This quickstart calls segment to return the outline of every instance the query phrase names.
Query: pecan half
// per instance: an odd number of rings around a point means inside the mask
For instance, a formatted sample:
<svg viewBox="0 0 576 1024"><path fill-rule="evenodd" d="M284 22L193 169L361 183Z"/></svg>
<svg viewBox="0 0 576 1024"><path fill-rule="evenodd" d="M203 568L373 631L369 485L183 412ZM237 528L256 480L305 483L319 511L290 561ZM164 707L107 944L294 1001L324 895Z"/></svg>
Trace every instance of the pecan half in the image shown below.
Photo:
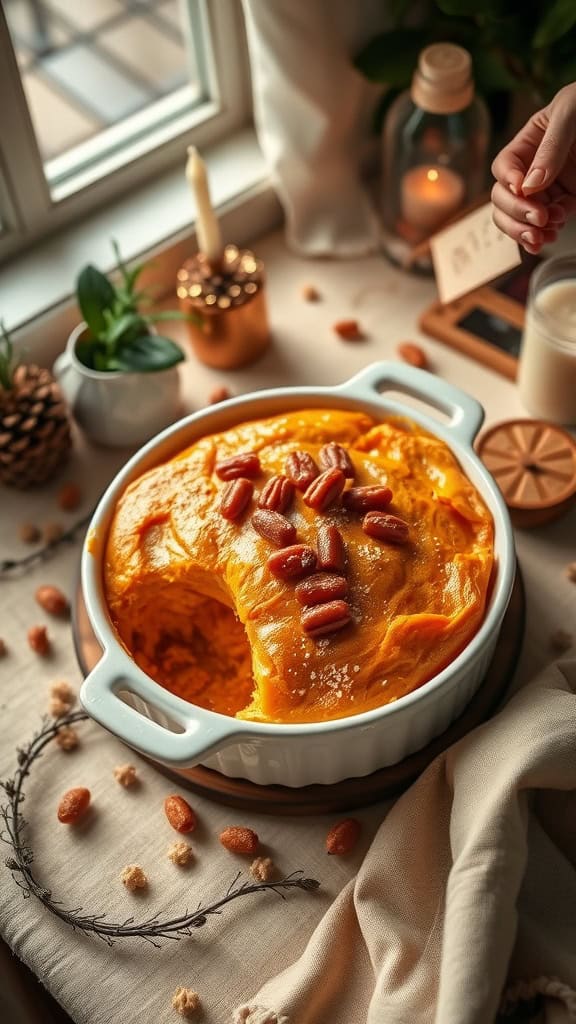
<svg viewBox="0 0 576 1024"><path fill-rule="evenodd" d="M249 452L239 454L215 463L215 473L222 480L228 481L242 477L253 478L259 475L261 471L259 456L256 453Z"/></svg>
<svg viewBox="0 0 576 1024"><path fill-rule="evenodd" d="M344 600L335 600L330 602L316 605L303 610L301 617L302 626L306 633L313 638L320 638L331 634L342 629L348 625L352 618L350 606Z"/></svg>
<svg viewBox="0 0 576 1024"><path fill-rule="evenodd" d="M220 507L220 512L223 517L230 521L234 521L241 517L245 511L252 498L254 486L251 480L240 477L239 479L232 480L223 488Z"/></svg>
<svg viewBox="0 0 576 1024"><path fill-rule="evenodd" d="M252 514L251 522L253 527L261 536L277 546L283 548L294 543L296 539L296 529L294 525L280 513L266 509L259 509Z"/></svg>
<svg viewBox="0 0 576 1024"><path fill-rule="evenodd" d="M301 544L295 544L284 548L268 557L268 567L273 574L283 580L300 579L309 573L313 572L316 567L316 554L312 548Z"/></svg>
<svg viewBox="0 0 576 1024"><path fill-rule="evenodd" d="M383 541L398 544L403 544L408 540L409 534L409 527L407 523L399 518L393 515L376 512L369 512L364 517L362 524L363 531L370 536Z"/></svg>
<svg viewBox="0 0 576 1024"><path fill-rule="evenodd" d="M343 504L348 510L361 513L365 513L371 511L380 511L388 507L393 497L393 493L389 487L382 485L371 485L360 487L351 487L343 496Z"/></svg>
<svg viewBox="0 0 576 1024"><path fill-rule="evenodd" d="M354 467L348 452L340 445L334 442L330 442L322 447L319 452L319 462L323 469L337 468L341 470L347 478L353 478L355 474Z"/></svg>
<svg viewBox="0 0 576 1024"><path fill-rule="evenodd" d="M428 369L428 360L425 352L420 346L412 342L406 341L397 345L397 353L403 361L413 366L424 369Z"/></svg>
<svg viewBox="0 0 576 1024"><path fill-rule="evenodd" d="M294 497L295 489L294 483L285 476L278 475L270 478L261 490L257 503L258 507L282 513L286 512L291 505Z"/></svg>
<svg viewBox="0 0 576 1024"><path fill-rule="evenodd" d="M298 600L303 606L311 606L336 600L346 598L348 593L348 582L342 575L323 573L317 573L305 579L295 587L295 593Z"/></svg>
<svg viewBox="0 0 576 1024"><path fill-rule="evenodd" d="M318 568L325 571L344 574L346 567L346 552L345 543L338 528L333 525L323 525L319 527L317 539Z"/></svg>
<svg viewBox="0 0 576 1024"><path fill-rule="evenodd" d="M312 482L303 495L304 503L317 511L324 511L338 500L344 489L346 478L341 469L335 468L324 471Z"/></svg>
<svg viewBox="0 0 576 1024"><path fill-rule="evenodd" d="M290 454L286 461L285 468L286 474L298 490L305 491L312 482L319 475L319 469L316 463L310 454L306 452L298 450Z"/></svg>

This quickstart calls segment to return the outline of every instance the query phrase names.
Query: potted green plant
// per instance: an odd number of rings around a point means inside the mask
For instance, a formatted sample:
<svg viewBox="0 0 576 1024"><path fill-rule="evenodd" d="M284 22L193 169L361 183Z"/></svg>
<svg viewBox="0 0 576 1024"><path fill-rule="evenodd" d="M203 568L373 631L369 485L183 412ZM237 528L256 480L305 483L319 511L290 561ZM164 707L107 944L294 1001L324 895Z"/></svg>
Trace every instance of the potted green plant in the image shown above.
<svg viewBox="0 0 576 1024"><path fill-rule="evenodd" d="M180 391L177 364L185 358L181 349L172 339L159 335L154 325L159 321L188 318L178 311L154 312L146 308L149 301L147 294L136 287L145 265L140 264L130 269L122 262L117 244L113 242L117 263L117 279L111 279L91 264L83 268L76 281L76 296L83 319L71 333L65 350L56 360L54 371L76 420L89 437L98 442L113 446L131 446L144 442L179 417L180 411Z"/></svg>

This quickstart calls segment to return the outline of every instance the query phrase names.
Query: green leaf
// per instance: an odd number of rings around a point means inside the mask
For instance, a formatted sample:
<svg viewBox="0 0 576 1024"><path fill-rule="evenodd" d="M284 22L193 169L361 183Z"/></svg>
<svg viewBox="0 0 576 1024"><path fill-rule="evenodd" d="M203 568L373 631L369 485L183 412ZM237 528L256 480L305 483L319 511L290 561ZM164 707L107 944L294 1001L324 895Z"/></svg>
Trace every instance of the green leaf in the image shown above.
<svg viewBox="0 0 576 1024"><path fill-rule="evenodd" d="M115 297L115 291L108 278L93 266L89 265L82 270L77 279L76 286L77 299L83 318L86 322L93 336L97 338L105 331L106 325L104 311L112 308Z"/></svg>
<svg viewBox="0 0 576 1024"><path fill-rule="evenodd" d="M534 35L533 44L534 48L541 48L549 45L569 31L576 23L576 0L556 0L548 5Z"/></svg>
<svg viewBox="0 0 576 1024"><path fill-rule="evenodd" d="M506 0L484 0L480 6L477 0L436 0L436 4L441 11L446 14L456 16L476 18L480 13L483 18L499 18L503 16L507 13L507 5Z"/></svg>
<svg viewBox="0 0 576 1024"><path fill-rule="evenodd" d="M173 311L163 311L148 313L145 314L145 319L150 322L157 322L174 320L177 321L189 321L195 319L194 315L175 310Z"/></svg>
<svg viewBox="0 0 576 1024"><path fill-rule="evenodd" d="M136 372L152 372L166 369L175 365L184 359L184 354L176 343L170 339L153 334L139 337L128 343L122 345L117 354L119 365L122 370Z"/></svg>
<svg viewBox="0 0 576 1024"><path fill-rule="evenodd" d="M505 63L501 52L483 48L472 50L472 56L475 80L479 93L488 94L492 92L513 90L520 87L520 80L512 75Z"/></svg>
<svg viewBox="0 0 576 1024"><path fill-rule="evenodd" d="M355 67L369 80L386 84L397 89L406 88L409 84L421 50L430 39L425 30L401 28L379 35L363 48L353 61Z"/></svg>
<svg viewBox="0 0 576 1024"><path fill-rule="evenodd" d="M109 345L126 342L140 336L146 332L146 321L140 314L129 312L124 314L117 319L112 319L107 327L105 339Z"/></svg>

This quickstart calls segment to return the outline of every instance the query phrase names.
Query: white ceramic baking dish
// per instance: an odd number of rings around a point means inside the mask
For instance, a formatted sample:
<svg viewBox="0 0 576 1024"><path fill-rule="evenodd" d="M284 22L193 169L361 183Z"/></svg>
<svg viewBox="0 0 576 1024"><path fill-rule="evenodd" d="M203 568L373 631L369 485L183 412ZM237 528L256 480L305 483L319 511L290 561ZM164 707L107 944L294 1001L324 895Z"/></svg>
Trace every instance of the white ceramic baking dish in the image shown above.
<svg viewBox="0 0 576 1024"><path fill-rule="evenodd" d="M481 682L491 658L510 597L515 573L515 552L509 516L497 486L474 452L471 444L484 418L479 402L434 375L402 364L382 363L372 365L339 387L281 388L240 397L182 419L143 447L114 479L96 509L82 557L82 585L90 621L104 652L101 661L85 680L80 693L82 705L93 718L139 752L185 774L185 769L200 763L227 775L261 783L298 787L315 783L327 784L364 775L397 762L427 744L462 712ZM305 407L327 407L363 410L380 419L392 414L408 416L447 443L489 507L494 518L496 574L485 619L468 646L446 669L415 691L389 705L340 720L308 724L280 725L243 722L196 706L166 691L136 665L117 639L109 616L103 589L104 542L118 498L130 482L205 434L218 432L240 422ZM402 402L402 394L410 395L443 414L444 423L424 409Z"/></svg>

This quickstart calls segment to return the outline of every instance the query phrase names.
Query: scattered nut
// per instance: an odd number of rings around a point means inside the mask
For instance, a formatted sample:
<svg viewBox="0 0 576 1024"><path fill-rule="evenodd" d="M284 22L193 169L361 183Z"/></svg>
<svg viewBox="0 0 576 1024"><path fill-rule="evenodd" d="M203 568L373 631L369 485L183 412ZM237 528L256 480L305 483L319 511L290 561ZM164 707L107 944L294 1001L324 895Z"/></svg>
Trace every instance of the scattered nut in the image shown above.
<svg viewBox="0 0 576 1024"><path fill-rule="evenodd" d="M45 525L43 532L43 538L46 545L55 545L60 541L64 533L64 528L60 523L55 522Z"/></svg>
<svg viewBox="0 0 576 1024"><path fill-rule="evenodd" d="M348 818L337 823L330 829L326 838L326 850L328 854L337 855L345 855L351 851L356 844L360 834L361 828L360 822L356 819Z"/></svg>
<svg viewBox="0 0 576 1024"><path fill-rule="evenodd" d="M251 480L241 477L227 483L223 489L221 494L220 513L222 517L231 522L235 522L243 515L252 499L254 490L254 486Z"/></svg>
<svg viewBox="0 0 576 1024"><path fill-rule="evenodd" d="M60 749L66 752L70 752L78 747L79 743L78 732L71 726L62 726L58 731L55 740Z"/></svg>
<svg viewBox="0 0 576 1024"><path fill-rule="evenodd" d="M344 573L346 565L346 550L344 541L340 532L336 526L332 525L321 525L318 531L317 541L318 559L318 569L325 571L340 573Z"/></svg>
<svg viewBox="0 0 576 1024"><path fill-rule="evenodd" d="M48 710L50 715L55 718L61 717L67 714L70 710L70 705L66 702L57 697L52 697L49 701Z"/></svg>
<svg viewBox="0 0 576 1024"><path fill-rule="evenodd" d="M19 528L19 537L22 542L28 544L37 543L41 537L40 529L34 524L30 523L22 523Z"/></svg>
<svg viewBox="0 0 576 1024"><path fill-rule="evenodd" d="M197 820L195 813L191 807L184 798L176 794L172 794L167 797L164 802L164 808L166 816L171 826L177 831L181 833L187 833L192 831L196 828Z"/></svg>
<svg viewBox="0 0 576 1024"><path fill-rule="evenodd" d="M220 386L215 388L210 392L208 400L210 405L217 404L232 397L232 393L228 387L224 386Z"/></svg>
<svg viewBox="0 0 576 1024"><path fill-rule="evenodd" d="M566 568L566 574L569 580L576 583L576 561L569 564Z"/></svg>
<svg viewBox="0 0 576 1024"><path fill-rule="evenodd" d="M267 565L273 575L285 581L299 579L312 572L316 566L317 557L313 549L306 545L296 544L280 549L268 558Z"/></svg>
<svg viewBox="0 0 576 1024"><path fill-rule="evenodd" d="M226 481L234 480L240 478L248 478L252 479L260 475L261 471L259 456L253 452L245 452L216 462L214 469L215 473L221 480Z"/></svg>
<svg viewBox="0 0 576 1024"><path fill-rule="evenodd" d="M321 295L317 288L311 284L307 284L302 287L301 291L301 295L304 301L311 302L317 302L321 300Z"/></svg>
<svg viewBox="0 0 576 1024"><path fill-rule="evenodd" d="M278 547L282 548L294 545L296 538L296 526L280 513L266 509L256 509L251 518L251 525L262 537Z"/></svg>
<svg viewBox="0 0 576 1024"><path fill-rule="evenodd" d="M76 787L67 791L61 799L58 808L57 815L59 822L67 824L75 824L86 812L90 803L91 795L89 790L84 787Z"/></svg>
<svg viewBox="0 0 576 1024"><path fill-rule="evenodd" d="M426 354L420 346L412 342L407 341L398 344L396 351L401 360L415 367L423 369L427 369L429 364Z"/></svg>
<svg viewBox="0 0 576 1024"><path fill-rule="evenodd" d="M116 781L122 786L127 788L132 786L138 782L137 770L135 766L129 763L117 766L116 766L113 771Z"/></svg>
<svg viewBox="0 0 576 1024"><path fill-rule="evenodd" d="M221 832L219 839L221 844L228 850L233 853L240 854L252 854L256 853L259 845L259 838L257 834L249 828L241 826L229 826Z"/></svg>
<svg viewBox="0 0 576 1024"><path fill-rule="evenodd" d="M82 492L79 486L74 483L70 482L63 485L60 490L57 498L59 507L65 511L74 511L80 505L82 498Z"/></svg>
<svg viewBox="0 0 576 1024"><path fill-rule="evenodd" d="M357 320L349 319L335 322L332 326L332 330L342 339L348 341L357 341L364 340L365 336Z"/></svg>
<svg viewBox="0 0 576 1024"><path fill-rule="evenodd" d="M339 631L347 626L352 620L352 610L346 601L339 599L338 599L304 608L301 615L301 623L305 632L313 639L319 639Z"/></svg>
<svg viewBox="0 0 576 1024"><path fill-rule="evenodd" d="M5 656L7 653L7 648L5 642L1 637L0 640L0 658Z"/></svg>
<svg viewBox="0 0 576 1024"><path fill-rule="evenodd" d="M275 866L272 860L268 857L257 857L250 866L250 873L255 880L262 882L268 882L275 876Z"/></svg>
<svg viewBox="0 0 576 1024"><path fill-rule="evenodd" d="M51 698L60 700L67 705L69 709L74 706L76 699L76 693L70 684L62 679L51 684L50 691Z"/></svg>
<svg viewBox="0 0 576 1024"><path fill-rule="evenodd" d="M197 992L191 989L179 986L176 990L172 999L172 1008L183 1017L189 1018L200 1008L200 998Z"/></svg>
<svg viewBox="0 0 576 1024"><path fill-rule="evenodd" d="M558 629L550 635L549 642L550 648L557 654L563 654L571 648L573 644L573 635L563 629Z"/></svg>
<svg viewBox="0 0 576 1024"><path fill-rule="evenodd" d="M405 543L409 540L410 529L408 524L403 520L396 516L375 511L371 511L366 514L362 521L362 528L365 533L370 536L381 541L400 545Z"/></svg>
<svg viewBox="0 0 576 1024"><path fill-rule="evenodd" d="M58 617L66 617L69 613L69 603L67 598L59 588L49 585L44 585L36 589L35 598L40 607L49 614Z"/></svg>
<svg viewBox="0 0 576 1024"><path fill-rule="evenodd" d="M41 656L46 656L50 653L51 646L46 627L42 625L37 625L30 628L27 635L29 645L34 652Z"/></svg>
<svg viewBox="0 0 576 1024"><path fill-rule="evenodd" d="M320 471L313 457L307 452L298 450L291 453L286 460L285 468L287 476L299 491L305 491L318 476Z"/></svg>
<svg viewBox="0 0 576 1024"><path fill-rule="evenodd" d="M169 860L176 865L181 866L186 866L194 859L194 853L192 847L187 843L183 841L177 841L170 845L167 855Z"/></svg>
<svg viewBox="0 0 576 1024"><path fill-rule="evenodd" d="M139 889L145 889L148 885L148 879L141 866L134 864L130 864L123 869L120 876L121 880L125 886L130 892L134 892Z"/></svg>

